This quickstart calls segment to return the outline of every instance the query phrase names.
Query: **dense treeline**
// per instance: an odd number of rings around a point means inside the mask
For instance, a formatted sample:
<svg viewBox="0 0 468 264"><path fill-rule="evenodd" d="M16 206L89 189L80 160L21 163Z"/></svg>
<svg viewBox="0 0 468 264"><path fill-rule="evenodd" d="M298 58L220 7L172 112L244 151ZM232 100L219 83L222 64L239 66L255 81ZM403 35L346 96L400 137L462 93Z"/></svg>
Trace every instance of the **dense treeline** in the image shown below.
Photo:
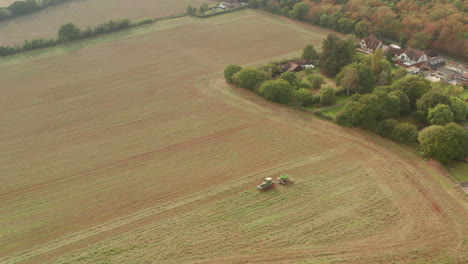
<svg viewBox="0 0 468 264"><path fill-rule="evenodd" d="M40 1L34 0L25 0L23 1L16 1L11 4L7 7L0 8L0 20L4 20L12 18L37 11L44 8L64 2L70 0L44 0Z"/></svg>
<svg viewBox="0 0 468 264"><path fill-rule="evenodd" d="M418 49L436 48L468 59L468 52L466 44L468 37L468 1L458 0L437 0L431 1L409 0L326 0L321 1L317 0L249 0L250 6L254 8L261 8L270 12L309 22L345 33L352 33L361 38L372 34L399 42L402 47L408 46Z"/></svg>
<svg viewBox="0 0 468 264"><path fill-rule="evenodd" d="M310 44L303 51L303 58L318 64L322 73L336 78L337 89L324 85L325 77L315 70L306 70L300 73L288 72L283 73L279 63L268 64L258 68L243 68L234 64L225 68L225 81L260 94L268 100L286 105L306 107L319 104L322 106L335 105L336 96L351 95L344 107L336 116L336 121L339 125L364 129L403 143L420 143L420 152L423 156L436 158L443 163L448 163L455 159L462 160L468 156L468 131L458 124L465 121L468 115L468 104L459 97L463 92L463 88L442 83L432 83L422 77L414 75L406 75L406 70L394 67L383 55L380 48L375 54L362 57L355 55L353 46L349 44L351 40L341 39L332 34L323 40L322 53L318 54ZM319 95L314 95L310 88L319 88Z"/></svg>
<svg viewBox="0 0 468 264"><path fill-rule="evenodd" d="M57 38L55 39L39 39L25 40L22 46L17 45L15 46L0 46L0 56L6 56L11 55L25 51L38 49L53 46L64 42L87 38L97 37L96 36L121 30L141 25L155 22L156 20L149 18L134 22L133 22L128 19L116 20L111 20L92 28L88 26L86 29L81 29L71 22L63 25L59 28Z"/></svg>

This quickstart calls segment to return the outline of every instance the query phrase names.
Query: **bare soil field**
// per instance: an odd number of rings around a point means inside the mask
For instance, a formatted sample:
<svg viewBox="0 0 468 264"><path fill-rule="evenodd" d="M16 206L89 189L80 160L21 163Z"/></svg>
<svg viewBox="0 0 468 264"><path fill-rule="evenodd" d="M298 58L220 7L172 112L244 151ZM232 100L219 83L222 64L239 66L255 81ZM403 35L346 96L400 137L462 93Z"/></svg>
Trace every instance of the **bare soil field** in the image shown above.
<svg viewBox="0 0 468 264"><path fill-rule="evenodd" d="M61 25L72 22L83 28L87 26L95 26L113 19L118 19L127 18L133 20L138 20L149 17L153 18L171 15L184 12L189 4L198 7L205 2L212 4L218 2L214 0L111 0L73 0L54 6L23 16L0 22L0 46L22 44L25 39L42 38L55 38L58 30Z"/></svg>
<svg viewBox="0 0 468 264"><path fill-rule="evenodd" d="M0 7L8 6L17 0L0 0Z"/></svg>
<svg viewBox="0 0 468 264"><path fill-rule="evenodd" d="M328 123L295 110L270 103L244 90L228 86L222 79L222 69L229 64L253 65L298 54L308 42L318 47L328 31L283 18L251 10L238 12L203 20L186 17L106 36L101 38L46 50L26 53L0 60L0 180L0 263L462 263L466 262L468 224L467 202L436 163L425 161L409 149L385 139ZM295 184L262 194L254 188L265 177L288 173L295 179Z"/></svg>

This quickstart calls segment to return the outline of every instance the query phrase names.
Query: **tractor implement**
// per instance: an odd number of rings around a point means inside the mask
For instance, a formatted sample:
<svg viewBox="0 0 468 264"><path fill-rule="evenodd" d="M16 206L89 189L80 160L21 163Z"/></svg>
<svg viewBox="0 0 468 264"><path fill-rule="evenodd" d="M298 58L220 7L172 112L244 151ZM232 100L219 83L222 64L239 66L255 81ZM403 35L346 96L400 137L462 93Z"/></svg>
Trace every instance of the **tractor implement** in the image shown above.
<svg viewBox="0 0 468 264"><path fill-rule="evenodd" d="M282 184L285 185L292 184L293 182L290 178L288 174L285 174L281 175L277 178L276 183Z"/></svg>

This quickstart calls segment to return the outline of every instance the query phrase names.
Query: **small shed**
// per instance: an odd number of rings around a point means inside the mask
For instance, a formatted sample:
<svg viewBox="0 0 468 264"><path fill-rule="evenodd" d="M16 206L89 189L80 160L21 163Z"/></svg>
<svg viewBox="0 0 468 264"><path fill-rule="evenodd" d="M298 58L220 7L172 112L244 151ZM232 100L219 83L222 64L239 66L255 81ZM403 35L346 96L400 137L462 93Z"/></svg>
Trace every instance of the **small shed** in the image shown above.
<svg viewBox="0 0 468 264"><path fill-rule="evenodd" d="M301 66L303 67L301 68L308 69L314 69L316 66L312 64L306 64Z"/></svg>

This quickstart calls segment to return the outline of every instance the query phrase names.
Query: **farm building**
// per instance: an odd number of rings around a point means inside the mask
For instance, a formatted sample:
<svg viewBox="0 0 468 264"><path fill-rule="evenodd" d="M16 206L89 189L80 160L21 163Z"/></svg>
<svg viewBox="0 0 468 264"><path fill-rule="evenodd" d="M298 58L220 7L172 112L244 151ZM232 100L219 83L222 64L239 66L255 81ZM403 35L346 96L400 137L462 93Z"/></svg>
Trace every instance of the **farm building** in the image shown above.
<svg viewBox="0 0 468 264"><path fill-rule="evenodd" d="M394 44L391 44L388 48L384 49L384 53L386 54L390 53L391 54L393 59L396 60L396 58L405 52L405 50L398 46Z"/></svg>
<svg viewBox="0 0 468 264"><path fill-rule="evenodd" d="M302 68L303 67L299 64L292 62L288 63L287 63L284 68L286 72L287 71L292 72L297 72L301 70Z"/></svg>
<svg viewBox="0 0 468 264"><path fill-rule="evenodd" d="M312 69L316 67L309 61L305 59L299 59L297 60L280 65L280 66L283 70L283 72L289 71L292 72L297 72L304 68L305 69Z"/></svg>
<svg viewBox="0 0 468 264"><path fill-rule="evenodd" d="M307 69L314 69L316 66L312 64L304 64L303 66L302 64L302 68Z"/></svg>
<svg viewBox="0 0 468 264"><path fill-rule="evenodd" d="M441 79L445 80L447 83L455 85L467 85L468 77L468 70L462 66L460 65L446 65L446 66L439 68L435 73L435 75Z"/></svg>
<svg viewBox="0 0 468 264"><path fill-rule="evenodd" d="M425 71L430 71L432 72L437 70L437 69L442 67L446 65L446 61L443 58L439 57L434 57L436 58L432 58L426 61L421 64L421 69Z"/></svg>
<svg viewBox="0 0 468 264"><path fill-rule="evenodd" d="M397 56L396 55L396 60L399 60L404 66L408 66L408 67L419 63L427 61L428 59L427 55L423 52L415 49L409 48L405 50L404 51L404 52Z"/></svg>
<svg viewBox="0 0 468 264"><path fill-rule="evenodd" d="M377 49L382 47L382 41L378 39L377 38L375 35L371 35L371 36L364 38L359 42L358 47L358 51L364 52L365 53L370 54L374 53Z"/></svg>

